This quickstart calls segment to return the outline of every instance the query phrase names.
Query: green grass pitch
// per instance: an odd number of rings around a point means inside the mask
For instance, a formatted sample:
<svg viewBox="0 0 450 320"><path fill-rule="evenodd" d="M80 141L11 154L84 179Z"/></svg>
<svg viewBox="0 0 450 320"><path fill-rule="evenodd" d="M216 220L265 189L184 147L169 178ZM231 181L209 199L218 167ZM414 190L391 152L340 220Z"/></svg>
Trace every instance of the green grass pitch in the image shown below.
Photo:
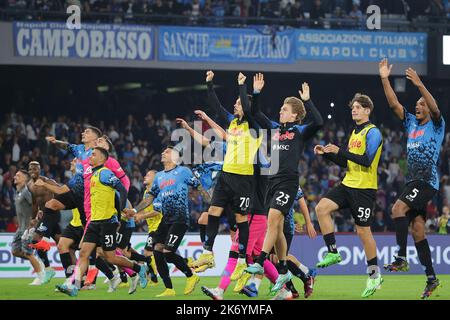
<svg viewBox="0 0 450 320"><path fill-rule="evenodd" d="M100 300L158 300L155 296L163 291L164 287L161 281L156 287L148 287L144 289L138 287L138 291L133 295L128 295L128 288L119 288L115 293L106 293L107 285L103 283L104 278L99 277L96 290L79 292L78 297L72 298L60 293L54 292L55 285L62 282L62 279L52 279L49 284L42 286L28 286L32 279L17 278L13 279L0 279L0 300L20 299L27 300L63 300L67 299ZM309 299L314 300L359 300L361 294L365 287L366 276L322 276L318 275L314 293ZM369 300L418 300L425 285L425 275L384 275L384 283L381 290L377 291ZM218 285L219 277L202 277L196 289L192 294L187 296L183 295L185 278L173 278L174 287L178 295L167 299L174 300L210 300L201 291L201 286L214 287ZM450 275L439 275L442 286L434 292L430 300L450 300ZM250 300L245 296L231 292L235 284L232 282L225 295L225 300ZM259 300L268 300L268 282L265 278L261 284ZM303 283L295 278L294 283L299 292L303 293ZM301 294L300 299L304 299Z"/></svg>

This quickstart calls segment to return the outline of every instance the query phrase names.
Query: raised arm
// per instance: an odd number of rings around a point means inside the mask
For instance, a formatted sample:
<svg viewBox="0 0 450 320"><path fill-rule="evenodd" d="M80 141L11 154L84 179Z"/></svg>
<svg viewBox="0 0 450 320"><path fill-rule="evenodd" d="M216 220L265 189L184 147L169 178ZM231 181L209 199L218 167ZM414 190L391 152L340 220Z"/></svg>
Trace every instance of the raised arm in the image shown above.
<svg viewBox="0 0 450 320"><path fill-rule="evenodd" d="M256 137L258 137L260 133L259 130L261 127L251 112L251 105L247 92L247 87L245 83L246 77L243 73L239 73L238 78L239 92L240 100L244 115L249 124L249 127L258 131L251 131L252 134L256 132Z"/></svg>
<svg viewBox="0 0 450 320"><path fill-rule="evenodd" d="M324 124L324 121L320 113L312 101L310 97L310 89L308 83L304 82L302 85L302 90L299 90L299 94L305 105L305 108L307 112L311 117L312 120L308 123L304 125L300 126L300 130L303 135L305 141L309 139L316 134L318 130L322 128Z"/></svg>
<svg viewBox="0 0 450 320"><path fill-rule="evenodd" d="M114 158L110 156L104 166L111 170L114 175L118 178L127 191L129 190L131 183L129 178L126 173L123 169L118 161Z"/></svg>
<svg viewBox="0 0 450 320"><path fill-rule="evenodd" d="M262 73L256 73L253 78L253 90L252 103L250 109L253 116L258 124L262 129L266 129L268 130L273 129L279 127L278 123L270 120L261 110L260 100L261 92L265 84L264 77Z"/></svg>
<svg viewBox="0 0 450 320"><path fill-rule="evenodd" d="M253 80L253 102L251 106L251 113L256 116L258 112L261 112L261 108L259 99L260 95L261 92L265 85L264 76L262 73L258 73L254 75Z"/></svg>
<svg viewBox="0 0 450 320"><path fill-rule="evenodd" d="M55 183L55 184L47 182L48 181L53 181L49 179L48 178L46 182L42 179L38 179L35 183L36 186L44 187L45 188L53 193L58 194L62 194L70 191L69 187L67 185L63 185L61 186Z"/></svg>
<svg viewBox="0 0 450 320"><path fill-rule="evenodd" d="M389 78L390 73L392 68L392 64L388 66L388 61L385 57L379 64L379 71L384 91L386 97L389 105L395 114L400 120L404 120L405 117L404 112L404 108L399 101L390 83Z"/></svg>
<svg viewBox="0 0 450 320"><path fill-rule="evenodd" d="M409 67L406 71L406 77L418 88L428 107L430 111L431 117L434 121L438 121L441 117L441 113L434 98L431 94L427 89L423 83L415 70Z"/></svg>
<svg viewBox="0 0 450 320"><path fill-rule="evenodd" d="M45 140L52 144L56 146L57 148L65 150L68 150L69 144L70 143L58 140L53 136L47 136Z"/></svg>
<svg viewBox="0 0 450 320"><path fill-rule="evenodd" d="M210 142L211 141L198 132L191 128L185 120L181 118L176 118L176 122L184 129L188 131L191 136L192 137L193 137L195 141L203 146L207 146Z"/></svg>
<svg viewBox="0 0 450 320"><path fill-rule="evenodd" d="M215 92L213 82L214 73L211 71L207 71L206 75L206 79L208 96L208 103L210 107L214 110L220 118L221 120L226 122L228 125L234 118L234 116L225 109L221 104Z"/></svg>
<svg viewBox="0 0 450 320"><path fill-rule="evenodd" d="M217 136L222 137L220 138L224 141L226 141L227 137L227 134L225 130L208 116L204 111L200 110L195 110L194 112L199 118L207 123L214 131Z"/></svg>

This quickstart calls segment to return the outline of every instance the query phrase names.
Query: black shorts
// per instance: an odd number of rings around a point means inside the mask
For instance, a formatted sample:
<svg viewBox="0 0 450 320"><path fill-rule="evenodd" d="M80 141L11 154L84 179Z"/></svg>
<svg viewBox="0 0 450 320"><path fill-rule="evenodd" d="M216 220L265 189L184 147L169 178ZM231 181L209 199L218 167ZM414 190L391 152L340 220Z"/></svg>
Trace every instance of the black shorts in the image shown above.
<svg viewBox="0 0 450 320"><path fill-rule="evenodd" d="M156 231L153 231L149 233L147 239L146 244L144 248L147 251L153 251L154 249L154 236L155 238Z"/></svg>
<svg viewBox="0 0 450 320"><path fill-rule="evenodd" d="M118 224L114 222L110 222L110 219L106 220L98 221L93 221L89 224L83 241L89 243L94 243L98 245L96 246L101 246L104 251L111 251L115 250L117 245L116 240L116 236Z"/></svg>
<svg viewBox="0 0 450 320"><path fill-rule="evenodd" d="M294 178L274 178L270 179L268 184L265 199L266 207L275 209L281 211L284 216L288 214L295 200L299 185L298 178L296 177Z"/></svg>
<svg viewBox="0 0 450 320"><path fill-rule="evenodd" d="M164 244L165 249L170 250L168 251L176 252L185 234L188 229L188 225L180 223L167 224L162 221L159 225L157 230L155 232L153 239L153 244Z"/></svg>
<svg viewBox="0 0 450 320"><path fill-rule="evenodd" d="M83 236L84 230L82 226L76 227L75 227L70 224L68 224L66 228L63 231L61 237L67 238L73 240L74 244L70 247L77 250Z"/></svg>
<svg viewBox="0 0 450 320"><path fill-rule="evenodd" d="M406 184L405 188L401 194L398 199L406 203L411 210L407 214L411 222L418 216L422 216L426 222L426 208L429 201L433 198L437 191L433 188L427 183L421 180L417 180Z"/></svg>
<svg viewBox="0 0 450 320"><path fill-rule="evenodd" d="M132 234L134 230L134 228L130 228L126 227L126 223L122 222L121 223L119 228L117 231L116 235L116 239L117 247L121 249L125 249L129 246Z"/></svg>
<svg viewBox="0 0 450 320"><path fill-rule="evenodd" d="M61 233L61 229L59 224L61 216L59 211L55 212L56 211L51 210L51 212L47 212L44 209L44 213L42 218L39 223L37 228L36 229L36 233L43 236L48 238L52 238L56 240L54 236L62 234Z"/></svg>
<svg viewBox="0 0 450 320"><path fill-rule="evenodd" d="M227 204L231 204L231 210L235 213L239 213L244 215L248 213L252 205L252 200L254 192L253 190L254 186L254 175L239 175L225 172L221 172L218 179L212 195L211 206L225 208Z"/></svg>
<svg viewBox="0 0 450 320"><path fill-rule="evenodd" d="M84 197L77 197L74 192L71 190L67 192L62 194L55 195L54 199L58 201L64 205L66 210L77 209L79 210L81 222L85 225L86 221L84 209Z"/></svg>
<svg viewBox="0 0 450 320"><path fill-rule="evenodd" d="M324 197L336 203L339 207L339 209L344 209L349 208L356 225L363 227L368 227L372 224L374 217L374 210L376 199L376 190L372 189L358 189L347 187L341 183L329 191Z"/></svg>

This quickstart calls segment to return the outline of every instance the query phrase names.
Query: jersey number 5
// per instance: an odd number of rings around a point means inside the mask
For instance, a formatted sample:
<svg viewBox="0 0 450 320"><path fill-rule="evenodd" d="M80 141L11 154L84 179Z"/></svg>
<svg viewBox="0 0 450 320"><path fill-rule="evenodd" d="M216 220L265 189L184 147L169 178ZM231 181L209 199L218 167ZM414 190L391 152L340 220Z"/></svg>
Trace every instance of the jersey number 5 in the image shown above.
<svg viewBox="0 0 450 320"><path fill-rule="evenodd" d="M417 195L419 191L417 188L415 188L411 191L413 192L409 195L408 196L412 199L416 198Z"/></svg>

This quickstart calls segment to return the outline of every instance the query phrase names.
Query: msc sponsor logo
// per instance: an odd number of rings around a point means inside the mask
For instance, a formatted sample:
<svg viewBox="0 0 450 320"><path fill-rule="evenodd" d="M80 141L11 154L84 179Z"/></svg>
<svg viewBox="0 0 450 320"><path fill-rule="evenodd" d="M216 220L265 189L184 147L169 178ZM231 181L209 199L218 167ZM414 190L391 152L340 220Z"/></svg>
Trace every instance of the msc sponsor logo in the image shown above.
<svg viewBox="0 0 450 320"><path fill-rule="evenodd" d="M289 151L290 146L288 145L273 145L272 148L272 150L276 150Z"/></svg>

